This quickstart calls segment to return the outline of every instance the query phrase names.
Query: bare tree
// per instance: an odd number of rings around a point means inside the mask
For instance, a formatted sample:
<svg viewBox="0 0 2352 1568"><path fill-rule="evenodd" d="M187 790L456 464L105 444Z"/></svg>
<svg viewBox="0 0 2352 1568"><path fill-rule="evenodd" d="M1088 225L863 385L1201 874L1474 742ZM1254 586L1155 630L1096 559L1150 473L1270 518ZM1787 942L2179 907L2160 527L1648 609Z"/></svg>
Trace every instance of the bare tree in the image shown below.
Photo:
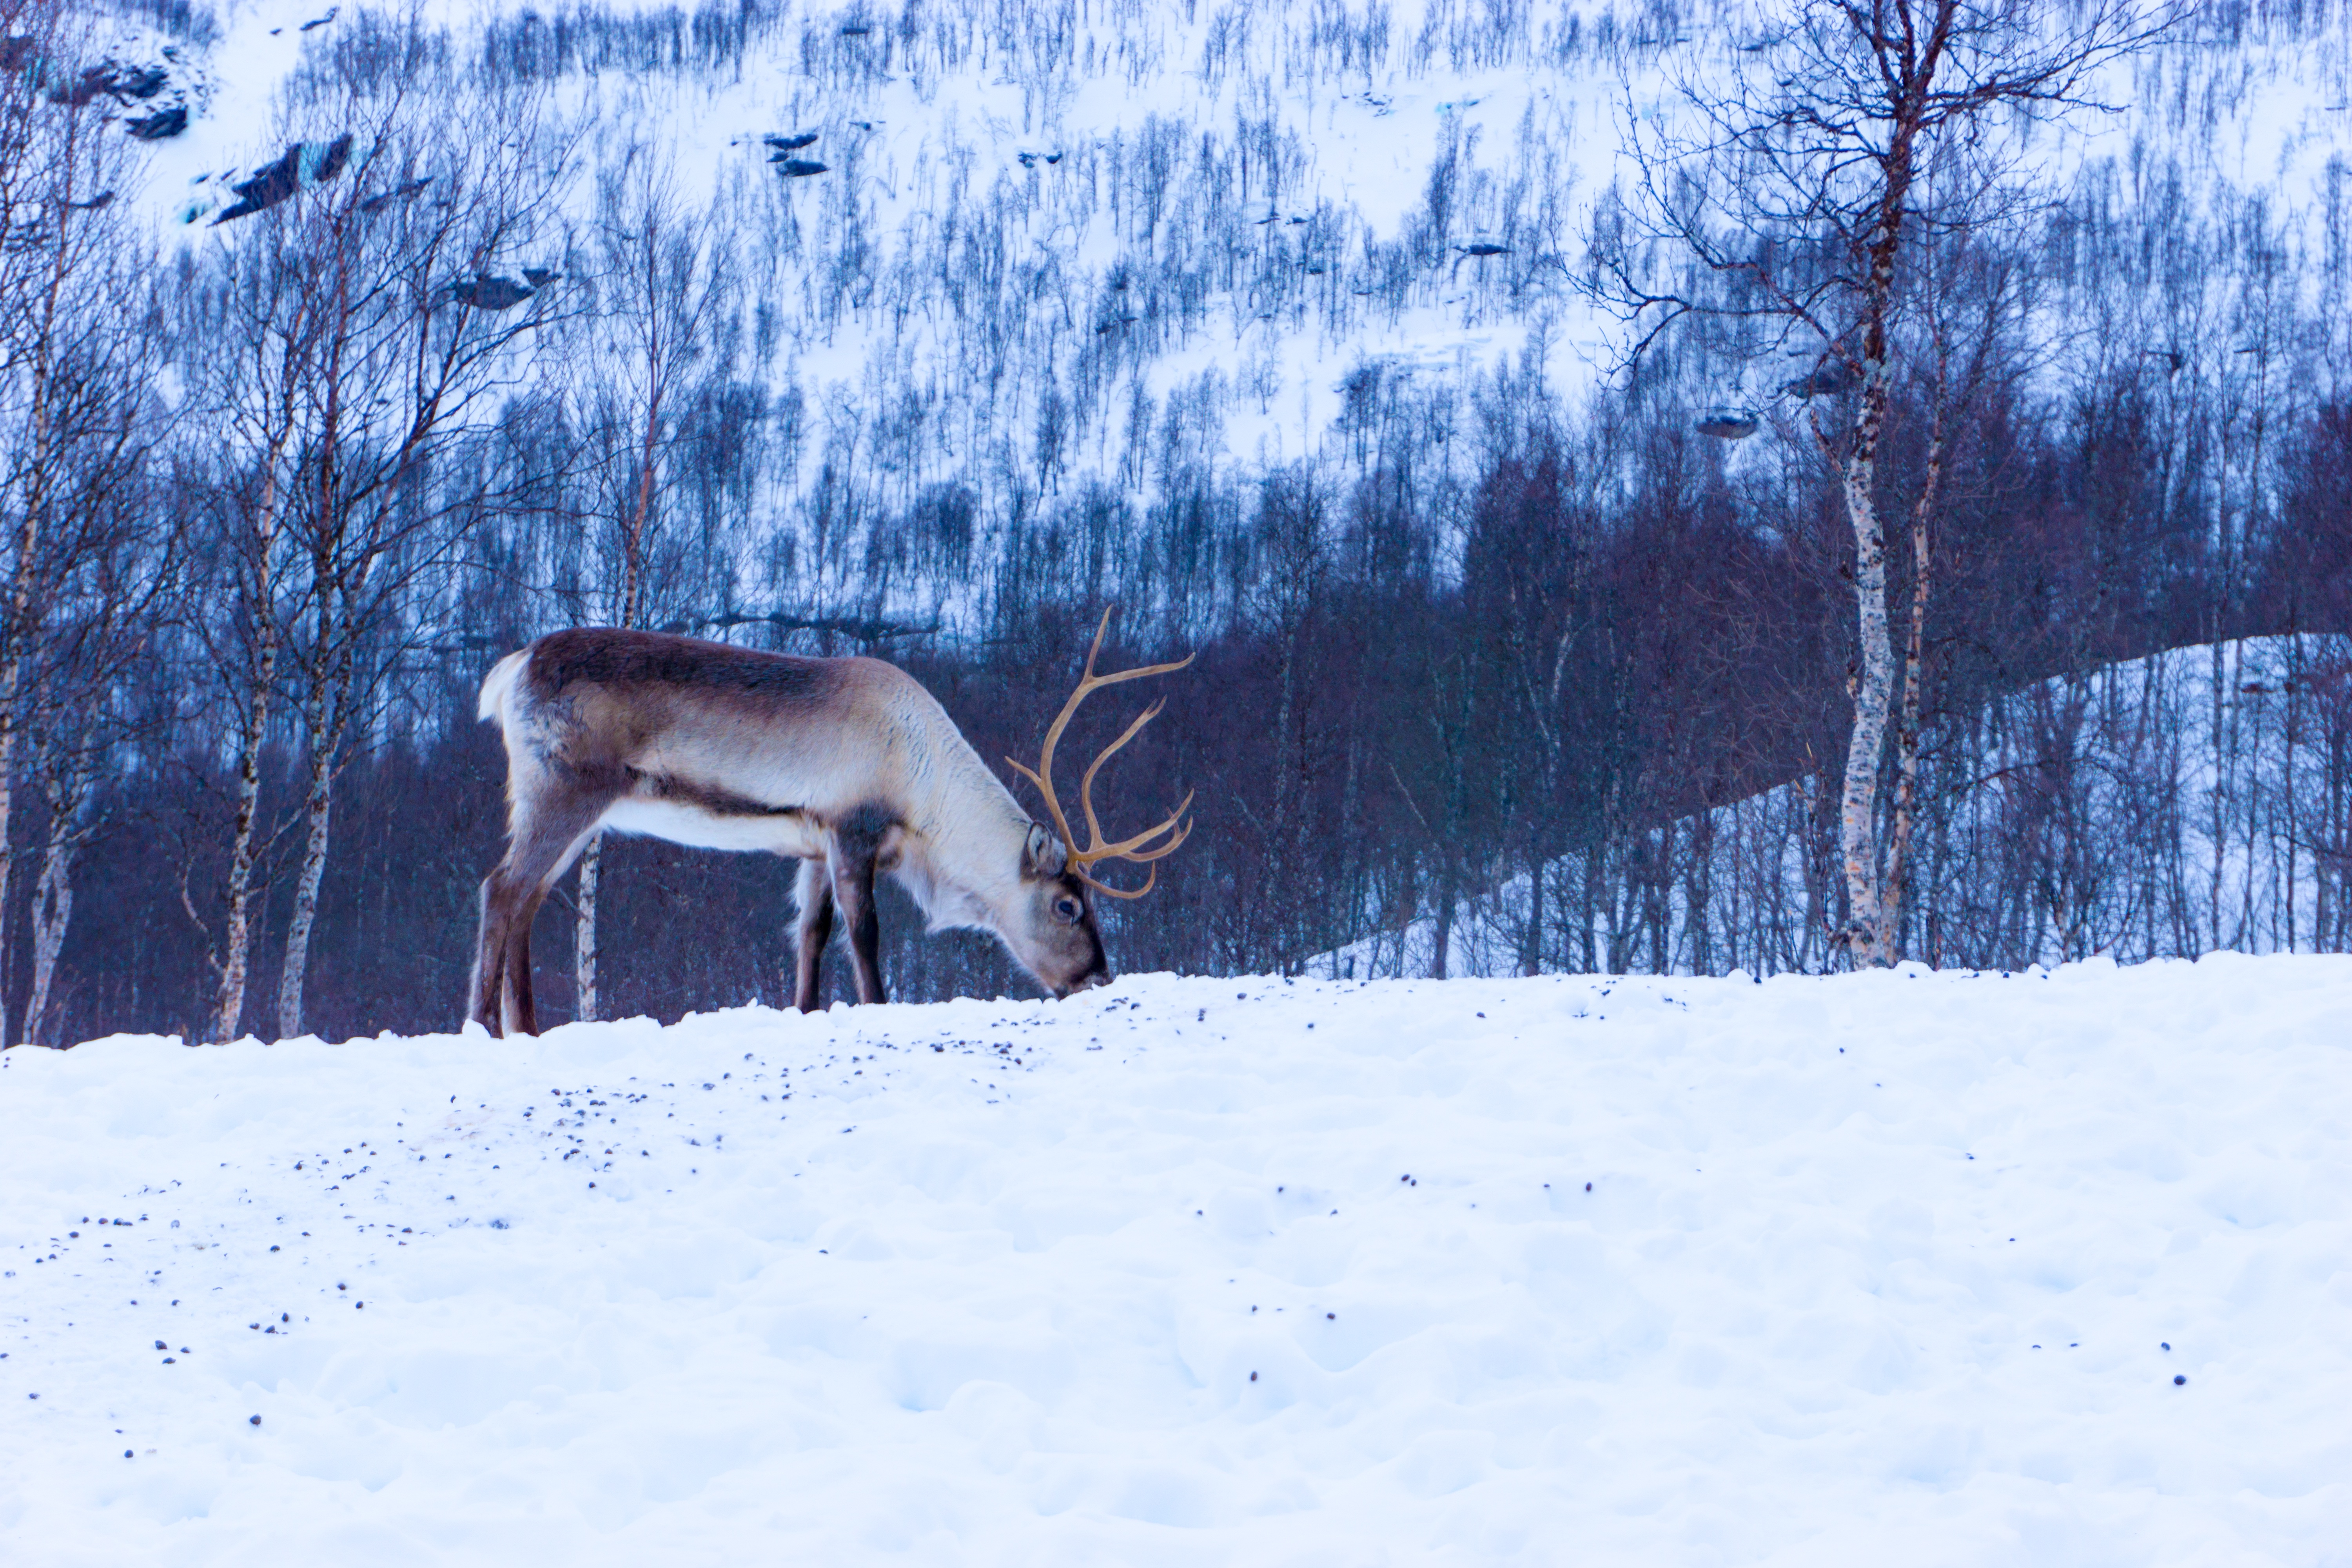
<svg viewBox="0 0 2352 1568"><path fill-rule="evenodd" d="M446 561L449 515L484 504L482 494L454 495L439 479L444 456L484 428L530 374L530 348L561 310L552 279L534 289L496 269L550 276L531 264L551 247L561 149L551 149L539 99L523 92L470 104L463 113L418 112L404 93L371 104L353 83L325 109L370 128L340 193L310 202L254 238L259 265L298 269L318 321L310 374L299 388L300 481L286 513L302 578L288 650L299 674L307 770L303 845L280 975L277 1026L281 1038L302 1032L304 981L328 854L335 775L354 720L395 649L386 649L411 584ZM379 202L382 195L429 181L437 199Z"/></svg>
<svg viewBox="0 0 2352 1568"><path fill-rule="evenodd" d="M529 372L528 345L553 310L546 295L499 272L531 267L550 237L562 149L551 149L535 97L488 99L461 116L437 111L377 64L386 92L362 79L331 80L282 115L281 130L306 183L279 205L242 219L195 268L184 366L215 479L213 561L226 613L208 629L215 660L238 709L226 918L214 947L220 988L211 1032L226 1039L243 1026L255 912L261 766L282 671L292 665L307 764L302 848L278 998L280 1033L300 1032L304 975L328 852L337 763L370 674L363 651L386 632L412 577L437 555L437 525L454 503L433 488L441 454L488 423ZM428 43L412 26L387 44L424 58Z"/></svg>
<svg viewBox="0 0 2352 1568"><path fill-rule="evenodd" d="M2158 40L2182 9L2177 0L2100 0L2062 11L2020 0L1802 0L1777 41L1709 76L1689 70L1675 81L1675 110L1664 117L1628 113L1628 142L1640 171L1630 200L1604 204L1596 226L1588 286L1630 323L1629 361L1685 316L1706 317L1779 349L1794 341L1811 363L1784 390L1808 406L1804 423L1836 479L1854 538L1853 574L1861 647L1839 812L1847 917L1838 937L1855 964L1891 963L1895 934L1880 838L1878 789L1895 687L1880 461L1900 361L1913 353L1919 250L1959 224L1983 229L2029 207L2034 186L2024 172L2021 133L2047 118L2094 103L2099 72ZM1931 461L1920 499L1932 510L1937 469ZM1924 578L1912 601L1925 615Z"/></svg>
<svg viewBox="0 0 2352 1568"><path fill-rule="evenodd" d="M0 33L34 68L0 74L0 510L5 510L5 600L0 603L0 910L6 908L18 743L55 607L106 536L109 499L142 463L154 426L150 392L158 337L145 309L152 256L116 200L139 175L136 148L110 130L105 96L59 89L56 70L78 64L90 43L89 16L51 0L0 6Z"/></svg>
<svg viewBox="0 0 2352 1568"><path fill-rule="evenodd" d="M575 618L626 626L646 624L654 548L673 473L673 452L698 392L698 377L714 374L713 319L725 306L733 286L732 257L708 214L688 208L662 156L643 143L631 143L600 187L595 216L593 311L576 345L574 402L579 423L592 437L592 512L598 532L596 554L576 595ZM575 1017L584 1021L597 1017L598 913L602 836L580 855L574 900Z"/></svg>

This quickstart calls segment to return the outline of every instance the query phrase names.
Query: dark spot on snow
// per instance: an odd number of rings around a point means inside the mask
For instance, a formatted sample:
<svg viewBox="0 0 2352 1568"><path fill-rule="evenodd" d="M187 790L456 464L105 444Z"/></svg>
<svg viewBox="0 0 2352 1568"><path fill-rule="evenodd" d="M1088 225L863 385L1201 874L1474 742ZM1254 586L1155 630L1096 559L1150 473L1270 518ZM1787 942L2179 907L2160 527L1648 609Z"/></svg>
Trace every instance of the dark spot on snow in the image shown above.
<svg viewBox="0 0 2352 1568"><path fill-rule="evenodd" d="M1258 1381L1258 1373L1255 1371L1250 1372L1250 1380L1253 1384Z"/></svg>
<svg viewBox="0 0 2352 1568"><path fill-rule="evenodd" d="M248 1422L250 1426L257 1426L262 1424L262 1417L257 1413L248 1416Z"/></svg>
<svg viewBox="0 0 2352 1568"><path fill-rule="evenodd" d="M2173 1380L2175 1386L2185 1385L2187 1380L2185 1375L2176 1374Z"/></svg>

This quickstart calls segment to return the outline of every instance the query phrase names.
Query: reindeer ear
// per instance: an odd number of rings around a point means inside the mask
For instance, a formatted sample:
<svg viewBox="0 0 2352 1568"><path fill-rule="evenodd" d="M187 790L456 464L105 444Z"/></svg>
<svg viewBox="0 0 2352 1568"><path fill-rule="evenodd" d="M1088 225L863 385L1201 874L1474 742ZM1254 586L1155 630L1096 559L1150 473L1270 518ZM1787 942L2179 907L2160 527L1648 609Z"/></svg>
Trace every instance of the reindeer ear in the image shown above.
<svg viewBox="0 0 2352 1568"><path fill-rule="evenodd" d="M1031 879L1044 879L1060 876L1067 866L1067 849L1055 832L1042 824L1032 822L1024 845L1023 869L1024 877Z"/></svg>

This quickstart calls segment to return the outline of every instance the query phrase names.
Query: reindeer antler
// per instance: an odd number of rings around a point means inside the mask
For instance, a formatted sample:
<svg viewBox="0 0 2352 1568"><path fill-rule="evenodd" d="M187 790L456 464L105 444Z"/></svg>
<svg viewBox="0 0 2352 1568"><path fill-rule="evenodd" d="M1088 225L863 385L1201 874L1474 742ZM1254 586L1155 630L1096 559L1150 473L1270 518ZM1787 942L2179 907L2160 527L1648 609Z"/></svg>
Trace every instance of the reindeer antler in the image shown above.
<svg viewBox="0 0 2352 1568"><path fill-rule="evenodd" d="M1182 820L1193 796L1191 791L1171 816L1145 832L1117 843L1105 843L1090 795L1093 779L1105 763L1163 710L1164 699L1143 711L1094 760L1081 778L1080 802L1092 842L1081 850L1060 806L1051 774L1055 748L1072 717L1087 696L1107 686L1183 669L1194 658L1097 676L1093 668L1115 606L1107 609L1088 654L1082 678L1045 735L1035 771L1008 756L1007 763L1039 789L1068 850L1068 864L1087 884L1109 898L1139 899L1156 884L1156 865L1142 888L1132 890L1116 889L1089 875L1085 868L1109 859L1149 864L1171 855L1189 835L1192 824Z"/></svg>

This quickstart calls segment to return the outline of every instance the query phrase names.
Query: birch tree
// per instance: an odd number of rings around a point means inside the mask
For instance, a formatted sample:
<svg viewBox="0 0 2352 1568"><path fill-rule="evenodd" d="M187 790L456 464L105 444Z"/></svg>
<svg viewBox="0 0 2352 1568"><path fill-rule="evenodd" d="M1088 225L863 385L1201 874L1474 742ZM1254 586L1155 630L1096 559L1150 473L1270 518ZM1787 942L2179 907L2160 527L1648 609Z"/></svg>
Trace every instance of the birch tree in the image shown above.
<svg viewBox="0 0 2352 1568"><path fill-rule="evenodd" d="M281 1038L302 1033L306 973L330 847L334 778L353 725L389 660L410 586L445 564L452 510L478 510L489 497L450 494L436 472L446 451L486 428L506 399L531 384L533 344L562 311L561 280L542 262L560 246L553 219L559 180L545 170L561 158L532 97L494 99L457 115L422 111L402 92L373 103L351 84L307 113L365 130L341 190L314 199L252 238L249 264L294 272L316 322L309 372L296 391L299 482L285 510L298 576L287 652L299 679L304 757L303 837L280 973L276 1026ZM383 195L430 185L435 199L382 201ZM544 280L537 286L517 283L510 272Z"/></svg>
<svg viewBox="0 0 2352 1568"><path fill-rule="evenodd" d="M590 510L596 531L587 574L571 594L575 619L630 627L646 625L654 560L667 494L674 480L674 447L703 387L727 369L715 320L729 307L734 285L732 257L708 212L696 213L680 199L668 164L649 147L637 142L626 148L599 189L593 239L593 307L574 360L576 418L591 435ZM581 854L574 896L575 1016L586 1022L598 1016L598 923L601 835Z"/></svg>
<svg viewBox="0 0 2352 1568"><path fill-rule="evenodd" d="M40 662L51 609L101 532L98 522L110 495L141 463L152 433L154 324L144 310L152 250L135 233L118 200L140 175L136 146L110 130L107 100L50 90L59 62L79 62L90 43L89 17L51 0L0 6L0 27L33 65L0 75L0 508L5 508L5 599L0 602L0 911L7 909L20 742L32 673Z"/></svg>
<svg viewBox="0 0 2352 1568"><path fill-rule="evenodd" d="M1587 287L1628 323L1627 360L1638 360L1657 336L1689 316L1729 325L1750 349L1777 353L1797 344L1800 374L1781 390L1801 407L1798 422L1832 473L1853 534L1858 657L1850 686L1853 711L1838 809L1846 917L1834 938L1857 966L1893 962L1899 905L1888 896L1878 797L1896 685L1884 510L1890 500L1881 464L1897 376L1916 349L1917 256L1939 236L1963 224L1983 232L2029 210L2036 184L2025 171L2024 134L2038 123L2095 104L2101 72L2158 40L2182 8L2173 0L2098 0L2062 11L2020 0L1801 0L1776 38L1675 79L1661 113L1629 112L1626 137L1637 168L1632 190L1603 205L1595 225ZM1913 510L1922 524L1933 507L1941 448L1935 444ZM1925 615L1927 554L1918 555L1913 603Z"/></svg>
<svg viewBox="0 0 2352 1568"><path fill-rule="evenodd" d="M224 593L208 637L237 711L226 920L214 943L219 987L211 1032L227 1039L243 1026L256 922L262 764L283 677L293 676L304 767L302 843L278 987L277 1028L300 1033L308 957L329 850L337 763L373 673L365 652L385 635L415 575L438 559L437 524L457 502L435 491L436 463L451 445L484 428L532 373L526 345L558 308L561 296L508 275L539 276L545 251L560 248L553 208L566 152L549 133L536 96L493 97L446 113L405 86L415 73L375 65L315 79L278 120L278 141L297 146L310 182L279 205L241 219L194 268L184 371L216 482L215 564ZM425 56L430 42L413 27L385 46Z"/></svg>

